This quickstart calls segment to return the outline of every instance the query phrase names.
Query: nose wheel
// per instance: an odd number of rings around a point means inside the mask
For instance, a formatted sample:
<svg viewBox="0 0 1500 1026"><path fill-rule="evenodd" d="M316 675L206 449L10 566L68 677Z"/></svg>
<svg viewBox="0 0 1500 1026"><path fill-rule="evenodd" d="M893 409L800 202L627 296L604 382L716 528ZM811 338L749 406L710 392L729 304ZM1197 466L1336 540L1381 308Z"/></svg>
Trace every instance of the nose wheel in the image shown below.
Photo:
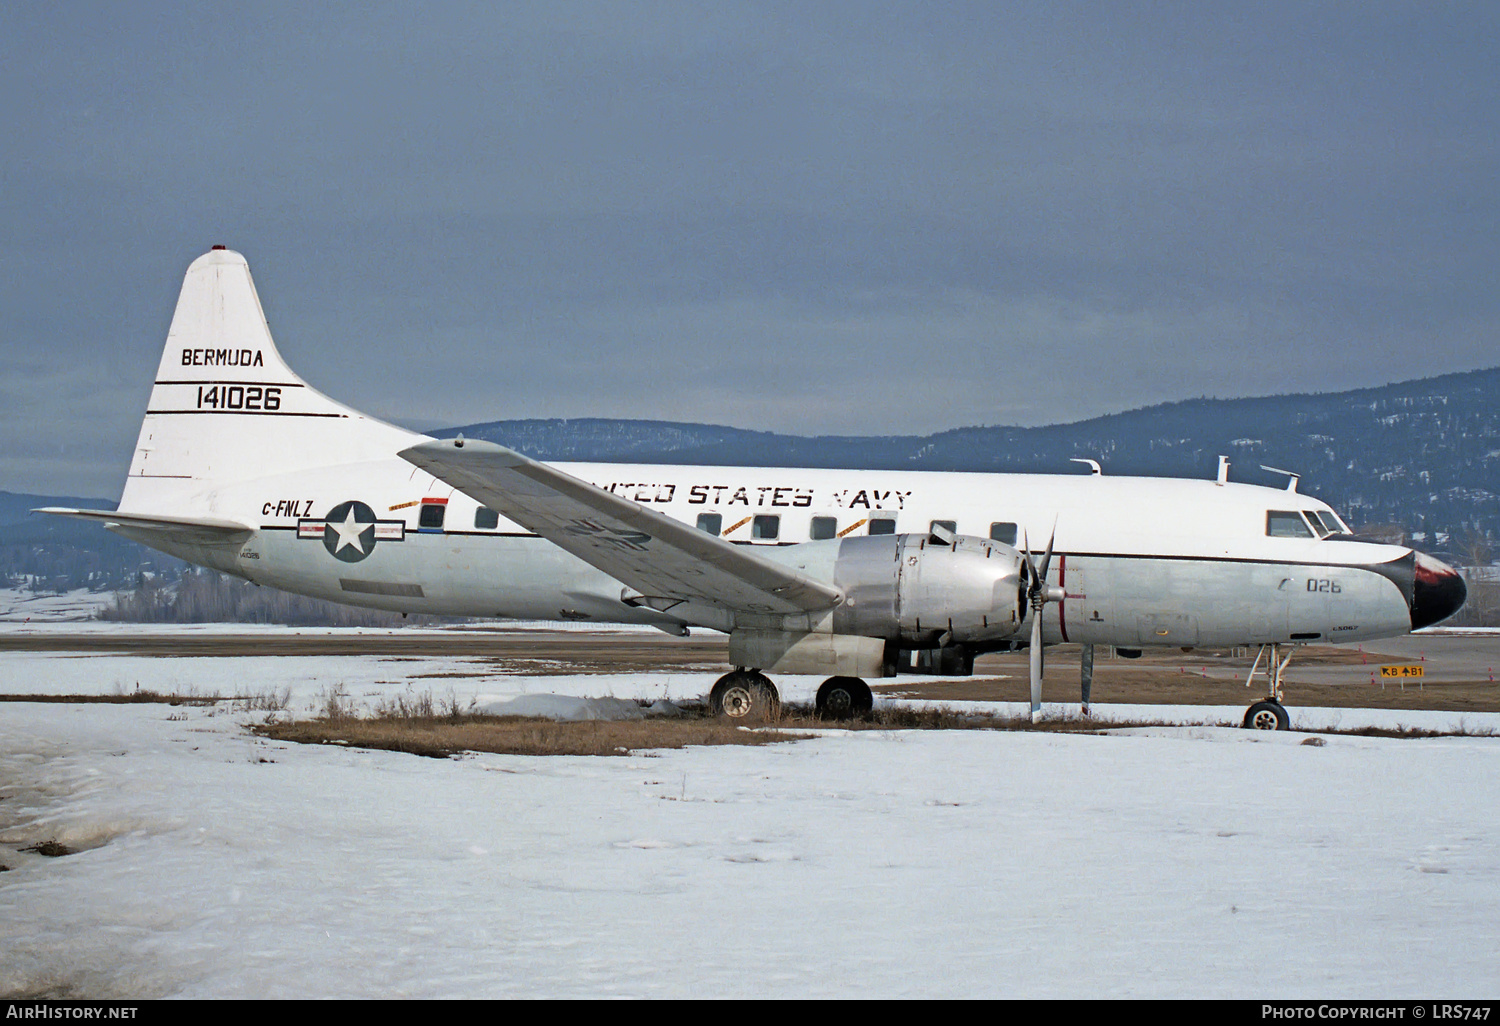
<svg viewBox="0 0 1500 1026"><path fill-rule="evenodd" d="M1272 700L1266 700L1254 704L1248 709L1243 722L1244 728L1268 730L1288 730L1290 726L1288 713L1280 703Z"/></svg>
<svg viewBox="0 0 1500 1026"><path fill-rule="evenodd" d="M1277 730L1290 730L1289 716L1281 702L1283 691L1282 687L1284 671L1291 660L1295 647L1283 655L1281 644L1261 645L1246 681L1247 687L1251 685L1264 659L1266 663L1267 698L1250 706L1243 721L1243 727L1250 729Z"/></svg>

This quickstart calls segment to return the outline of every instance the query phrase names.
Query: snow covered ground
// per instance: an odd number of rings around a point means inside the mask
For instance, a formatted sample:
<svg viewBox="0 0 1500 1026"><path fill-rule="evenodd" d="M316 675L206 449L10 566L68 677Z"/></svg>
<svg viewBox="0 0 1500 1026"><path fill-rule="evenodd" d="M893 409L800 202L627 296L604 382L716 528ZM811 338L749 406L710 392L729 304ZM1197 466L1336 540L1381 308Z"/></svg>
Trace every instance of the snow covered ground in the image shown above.
<svg viewBox="0 0 1500 1026"><path fill-rule="evenodd" d="M1196 723L1238 719L1243 709L1131 709L1182 724L1095 736L989 732L829 732L784 745L666 751L616 759L473 756L452 760L258 741L242 728L265 714L213 706L0 704L0 875L0 995L100 997L889 997L946 996L1495 998L1500 913L1500 737L1400 740L1257 733ZM293 708L310 710L335 688L366 705L403 690L489 702L543 694L654 698L699 696L711 682L697 674L505 677L469 660L360 657L195 658L12 653L0 654L0 691L106 692L134 689L292 693ZM1394 714L1302 709L1300 723L1354 725ZM51 838L84 851L58 859L17 850ZM1457 715L1403 713L1404 724L1454 725ZM788 698L807 697L816 680L785 678ZM1500 727L1500 717L1468 716L1468 727Z"/></svg>
<svg viewBox="0 0 1500 1026"><path fill-rule="evenodd" d="M58 594L37 593L24 589L0 588L0 623L34 623L87 621L94 619L100 611L114 601L114 592L92 592L85 589L79 589Z"/></svg>

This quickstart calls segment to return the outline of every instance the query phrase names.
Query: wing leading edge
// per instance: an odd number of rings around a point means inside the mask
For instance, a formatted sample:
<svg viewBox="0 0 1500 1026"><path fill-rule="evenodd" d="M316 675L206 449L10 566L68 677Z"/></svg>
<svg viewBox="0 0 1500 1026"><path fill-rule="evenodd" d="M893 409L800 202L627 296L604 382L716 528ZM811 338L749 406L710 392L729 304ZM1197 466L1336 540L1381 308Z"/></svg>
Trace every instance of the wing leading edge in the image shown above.
<svg viewBox="0 0 1500 1026"><path fill-rule="evenodd" d="M639 592L637 603L664 610L679 602L704 603L738 612L757 614L800 614L829 609L843 600L839 589L601 489L589 483L499 445L476 440L450 439L420 443L398 455Z"/></svg>

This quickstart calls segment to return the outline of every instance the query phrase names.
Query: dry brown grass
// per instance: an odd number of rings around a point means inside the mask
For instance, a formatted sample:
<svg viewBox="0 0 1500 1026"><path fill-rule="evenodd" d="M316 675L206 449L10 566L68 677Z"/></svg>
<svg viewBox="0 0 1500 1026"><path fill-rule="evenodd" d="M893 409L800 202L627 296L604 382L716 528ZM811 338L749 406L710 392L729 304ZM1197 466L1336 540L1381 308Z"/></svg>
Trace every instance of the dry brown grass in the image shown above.
<svg viewBox="0 0 1500 1026"><path fill-rule="evenodd" d="M680 717L614 721L559 721L530 717L478 715L449 706L446 712L435 712L431 701L419 696L415 701L385 702L371 716L358 716L336 696L327 696L322 717L308 720L263 723L250 728L255 734L273 740L310 744L326 744L396 751L442 759L469 752L540 756L559 755L623 756L651 750L716 745L759 745L791 741L825 730L1038 730L1054 732L1096 733L1104 729L1153 724L1145 723L1102 722L1080 718L1052 719L1034 726L1027 717L1003 717L942 709L880 708L853 720L823 720L808 707L787 705L773 722L747 726L711 717L705 707L687 707Z"/></svg>
<svg viewBox="0 0 1500 1026"><path fill-rule="evenodd" d="M699 745L757 745L795 740L795 735L768 730L748 730L717 720L702 718L563 722L529 717L464 715L322 719L257 725L251 728L255 734L271 739L302 743L345 745L443 758L466 752L485 752L498 754L624 756L651 749L668 749Z"/></svg>
<svg viewBox="0 0 1500 1026"><path fill-rule="evenodd" d="M71 704L153 704L209 706L228 699L221 696L187 695L172 693L164 693L148 690L137 690L115 694L0 694L0 702L60 703Z"/></svg>
<svg viewBox="0 0 1500 1026"><path fill-rule="evenodd" d="M541 756L564 755L622 756L662 749L719 745L758 745L791 741L830 730L986 730L1094 734L1132 728L1182 726L1239 726L1217 721L1187 723L1148 719L1103 721L1079 716L1048 718L1034 725L1028 715L1004 716L947 709L886 706L852 720L823 720L806 706L785 705L773 722L749 728L709 716L705 707L687 707L681 717L615 721L558 721L529 717L477 715L446 702L446 711L437 712L430 700L419 697L413 701L383 703L373 716L357 716L335 698L327 703L325 716L310 720L265 723L250 728L261 737L288 742L350 746L445 758L468 752ZM1461 723L1458 729L1446 731L1412 727L1323 729L1315 733L1416 739L1446 736L1496 736L1491 727L1469 728Z"/></svg>

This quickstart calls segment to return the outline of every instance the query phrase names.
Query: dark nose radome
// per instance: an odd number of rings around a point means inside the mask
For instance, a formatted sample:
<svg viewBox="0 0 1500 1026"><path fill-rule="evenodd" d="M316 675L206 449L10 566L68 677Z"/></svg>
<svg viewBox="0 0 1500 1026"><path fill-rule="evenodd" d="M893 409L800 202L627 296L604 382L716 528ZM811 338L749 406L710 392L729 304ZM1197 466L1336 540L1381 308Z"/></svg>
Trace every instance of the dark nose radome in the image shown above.
<svg viewBox="0 0 1500 1026"><path fill-rule="evenodd" d="M1418 551L1415 555L1414 577L1411 607L1411 621L1413 630L1439 623L1457 613L1467 598L1467 589L1464 580L1454 568Z"/></svg>

